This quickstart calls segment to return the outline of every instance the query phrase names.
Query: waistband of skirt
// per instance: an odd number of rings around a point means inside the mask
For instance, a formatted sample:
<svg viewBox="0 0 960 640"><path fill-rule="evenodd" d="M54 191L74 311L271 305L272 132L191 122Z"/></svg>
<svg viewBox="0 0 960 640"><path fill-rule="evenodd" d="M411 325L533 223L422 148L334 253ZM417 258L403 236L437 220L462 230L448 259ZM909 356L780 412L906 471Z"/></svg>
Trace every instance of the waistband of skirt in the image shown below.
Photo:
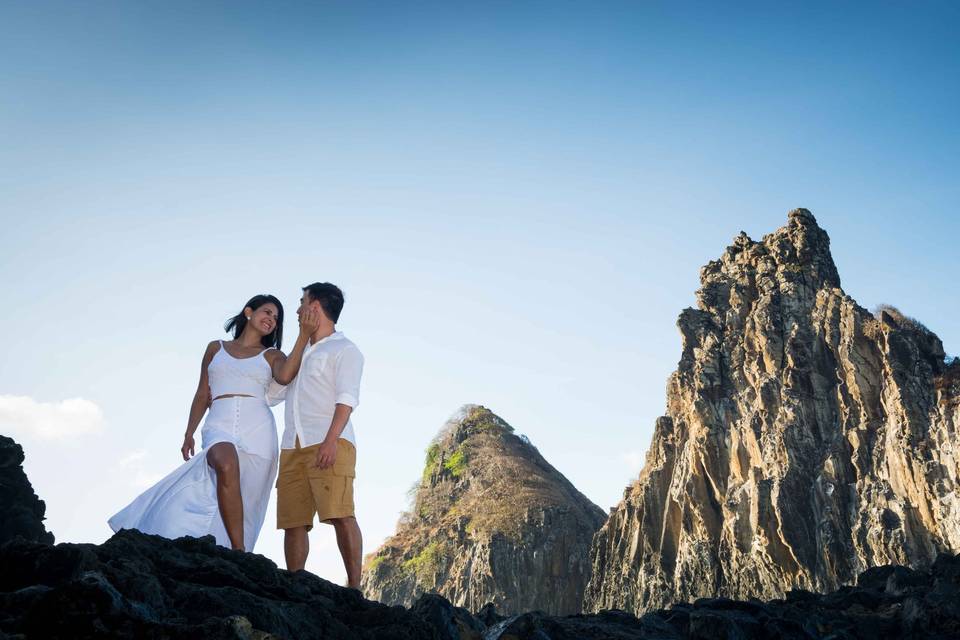
<svg viewBox="0 0 960 640"><path fill-rule="evenodd" d="M235 395L231 396L217 398L211 401L211 406L214 406L218 403L237 401L255 401L266 405L266 400L264 396Z"/></svg>
<svg viewBox="0 0 960 640"><path fill-rule="evenodd" d="M238 414L272 416L272 413L269 407L263 399L255 398L241 398L228 398L219 400L212 403L207 414L208 418L213 417L218 418L232 416L236 417Z"/></svg>

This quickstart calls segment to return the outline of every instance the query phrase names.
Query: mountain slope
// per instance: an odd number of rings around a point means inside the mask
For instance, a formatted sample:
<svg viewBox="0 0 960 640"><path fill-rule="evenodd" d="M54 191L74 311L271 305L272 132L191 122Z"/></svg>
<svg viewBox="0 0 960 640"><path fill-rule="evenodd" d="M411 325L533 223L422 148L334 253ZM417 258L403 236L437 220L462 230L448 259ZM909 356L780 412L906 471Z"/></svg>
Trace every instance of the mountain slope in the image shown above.
<svg viewBox="0 0 960 640"><path fill-rule="evenodd" d="M422 480L417 488L413 511L400 521L396 534L366 560L362 589L369 598L407 606L423 592L435 591L457 605L474 611L491 601L500 611L513 612L535 609L554 614L578 613L589 570L588 552L592 536L604 521L604 514L554 469L524 437L515 435L511 426L484 407L467 405L443 429L428 449Z"/></svg>

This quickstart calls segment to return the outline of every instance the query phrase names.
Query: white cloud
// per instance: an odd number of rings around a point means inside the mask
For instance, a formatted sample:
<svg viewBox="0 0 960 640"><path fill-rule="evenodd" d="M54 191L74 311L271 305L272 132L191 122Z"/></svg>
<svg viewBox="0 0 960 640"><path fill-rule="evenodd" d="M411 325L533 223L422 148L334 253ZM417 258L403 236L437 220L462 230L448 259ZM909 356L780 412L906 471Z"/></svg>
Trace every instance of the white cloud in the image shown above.
<svg viewBox="0 0 960 640"><path fill-rule="evenodd" d="M33 435L46 440L52 440L99 434L104 431L104 416L99 406L88 400L81 398L72 398L57 402L39 402L27 396L0 395L0 432L10 434Z"/></svg>

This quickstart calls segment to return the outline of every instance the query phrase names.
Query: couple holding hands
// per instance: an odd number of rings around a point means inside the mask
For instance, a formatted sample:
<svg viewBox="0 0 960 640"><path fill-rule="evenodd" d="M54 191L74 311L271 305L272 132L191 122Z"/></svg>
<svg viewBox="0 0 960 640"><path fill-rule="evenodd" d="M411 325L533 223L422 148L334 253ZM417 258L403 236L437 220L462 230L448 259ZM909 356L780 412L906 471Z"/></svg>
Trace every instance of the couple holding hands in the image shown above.
<svg viewBox="0 0 960 640"><path fill-rule="evenodd" d="M284 306L273 295L256 295L224 327L235 339L210 342L203 356L200 379L191 407L181 453L186 462L143 493L108 521L112 530L133 529L170 538L213 535L219 545L252 552L265 517L273 482L276 477L278 528L284 530L284 551L288 571L303 570L309 550L308 533L315 517L334 526L350 587L359 589L363 539L354 512L353 487L356 460L355 437L350 416L358 404L363 355L335 326L345 302L341 290L331 283L315 283L304 287L298 313L300 331L292 350L286 355L281 351ZM278 449L276 424L270 407L285 400L284 432ZM195 455L194 434L205 412L200 455Z"/></svg>

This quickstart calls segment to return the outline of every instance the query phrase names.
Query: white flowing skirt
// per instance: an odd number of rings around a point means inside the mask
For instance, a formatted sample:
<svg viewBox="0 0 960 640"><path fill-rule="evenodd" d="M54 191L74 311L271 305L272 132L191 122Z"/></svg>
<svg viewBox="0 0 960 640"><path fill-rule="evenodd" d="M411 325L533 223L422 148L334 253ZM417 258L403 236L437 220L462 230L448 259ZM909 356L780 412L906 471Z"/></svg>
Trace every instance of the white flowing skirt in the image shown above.
<svg viewBox="0 0 960 640"><path fill-rule="evenodd" d="M263 523L271 492L276 478L279 454L277 432L273 415L263 398L235 397L214 400L201 430L202 451L148 489L108 521L111 530L132 529L173 539L179 537L213 535L219 545L231 546L218 506L215 471L207 464L206 453L215 444L228 441L236 446L240 469L240 484L244 519L244 549L252 552Z"/></svg>

